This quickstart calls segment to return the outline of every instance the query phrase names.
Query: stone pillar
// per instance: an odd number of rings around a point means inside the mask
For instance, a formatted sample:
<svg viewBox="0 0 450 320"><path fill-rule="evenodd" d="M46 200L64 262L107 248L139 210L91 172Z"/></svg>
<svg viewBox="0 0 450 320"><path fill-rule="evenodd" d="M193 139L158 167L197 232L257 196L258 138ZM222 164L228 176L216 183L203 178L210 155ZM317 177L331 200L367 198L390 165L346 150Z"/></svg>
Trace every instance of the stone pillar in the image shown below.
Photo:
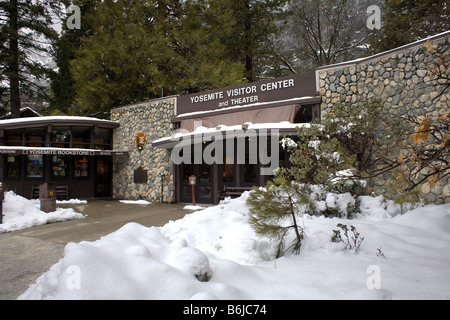
<svg viewBox="0 0 450 320"><path fill-rule="evenodd" d="M172 120L175 115L176 97L169 97L123 107L112 110L111 115L111 120L120 122L120 128L114 131L114 148L120 150L128 150L130 154L128 158L118 157L114 159L113 192L113 198L136 200L143 199L154 202L159 202L161 197L161 173L164 173L164 201L171 203L174 198L174 184L173 168L170 156L170 150L155 148L151 146L153 141L172 135ZM136 138L140 133L144 134L146 142L141 152L137 149ZM138 170L140 179L135 179Z"/></svg>

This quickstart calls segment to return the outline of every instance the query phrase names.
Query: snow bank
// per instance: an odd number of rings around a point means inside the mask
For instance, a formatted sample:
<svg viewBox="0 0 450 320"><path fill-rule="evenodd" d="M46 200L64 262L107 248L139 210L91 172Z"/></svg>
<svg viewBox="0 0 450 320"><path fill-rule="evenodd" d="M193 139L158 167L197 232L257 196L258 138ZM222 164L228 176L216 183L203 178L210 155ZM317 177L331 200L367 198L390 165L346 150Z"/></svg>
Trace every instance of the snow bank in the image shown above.
<svg viewBox="0 0 450 320"><path fill-rule="evenodd" d="M57 208L56 212L46 213L40 210L40 204L39 200L29 200L17 195L14 192L10 191L5 193L5 199L3 202L3 224L0 224L0 233L20 230L44 224L53 223L75 219L80 219L85 217L82 214L75 211L71 208L63 209L65 208Z"/></svg>
<svg viewBox="0 0 450 320"><path fill-rule="evenodd" d="M207 257L201 251L188 247L183 240L172 242L162 235L158 228L147 228L135 223L130 223L119 230L94 243L83 242L78 244L72 243L66 246L64 257L39 279L33 289L24 294L21 298L34 299L56 298L61 299L187 299L201 291L202 283L196 278L195 274L206 274L210 277L211 270ZM80 275L80 282L75 278Z"/></svg>
<svg viewBox="0 0 450 320"><path fill-rule="evenodd" d="M162 233L172 240L182 238L186 240L190 246L218 256L223 259L231 260L243 264L252 264L262 261L270 260L274 258L274 245L270 241L261 239L257 236L248 223L248 209L245 202L248 196L249 192L245 192L240 198L234 199L227 199L223 201L218 205L191 214L180 220L168 222L162 229Z"/></svg>
<svg viewBox="0 0 450 320"><path fill-rule="evenodd" d="M70 244L66 247L64 257L23 294L19 299L450 299L450 205L422 207L402 215L392 215L389 206L380 198L362 199L364 211L356 218L351 220L303 215L300 220L306 231L306 237L303 241L300 255L291 255L277 259L273 258L274 244L266 239L259 239L248 224L248 208L244 205L248 192L240 198L226 201L216 206L189 214L183 219L169 223L162 228L149 228L132 223L98 241ZM346 249L344 244L331 242L331 236L338 223L354 225L365 239L357 253Z"/></svg>

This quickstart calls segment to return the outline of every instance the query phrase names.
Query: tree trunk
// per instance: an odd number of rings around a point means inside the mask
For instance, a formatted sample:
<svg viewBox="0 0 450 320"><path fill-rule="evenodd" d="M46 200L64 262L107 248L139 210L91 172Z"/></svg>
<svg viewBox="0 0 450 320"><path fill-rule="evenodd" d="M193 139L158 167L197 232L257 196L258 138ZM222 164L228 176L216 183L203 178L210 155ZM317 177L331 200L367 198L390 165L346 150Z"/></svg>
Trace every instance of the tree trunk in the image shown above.
<svg viewBox="0 0 450 320"><path fill-rule="evenodd" d="M11 118L19 118L21 105L20 99L19 82L19 59L18 32L19 34L18 25L18 5L17 0L10 0L11 7L10 16L10 48L9 74L10 88L10 92Z"/></svg>
<svg viewBox="0 0 450 320"><path fill-rule="evenodd" d="M245 53L245 63L246 77L248 82L250 83L254 81L253 76L253 61L252 44L253 38L252 40L251 19L251 12L250 1L247 1L245 5L245 10L244 35L245 39L244 40L245 45L244 49Z"/></svg>

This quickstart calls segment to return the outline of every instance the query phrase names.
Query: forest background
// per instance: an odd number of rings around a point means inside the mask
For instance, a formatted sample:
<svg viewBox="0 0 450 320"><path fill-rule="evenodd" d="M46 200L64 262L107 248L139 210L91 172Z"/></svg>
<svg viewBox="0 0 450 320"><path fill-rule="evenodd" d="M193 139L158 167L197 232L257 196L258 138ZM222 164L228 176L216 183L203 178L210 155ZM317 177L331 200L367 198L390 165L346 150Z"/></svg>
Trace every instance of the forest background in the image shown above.
<svg viewBox="0 0 450 320"><path fill-rule="evenodd" d="M29 106L44 115L78 115L108 118L111 108L170 95L192 93L313 70L317 67L366 56L418 40L450 29L450 9L445 0L171 0L59 0L0 0L0 113L18 117L21 107ZM367 9L371 4L381 8L381 28L368 29L368 20L371 14Z"/></svg>

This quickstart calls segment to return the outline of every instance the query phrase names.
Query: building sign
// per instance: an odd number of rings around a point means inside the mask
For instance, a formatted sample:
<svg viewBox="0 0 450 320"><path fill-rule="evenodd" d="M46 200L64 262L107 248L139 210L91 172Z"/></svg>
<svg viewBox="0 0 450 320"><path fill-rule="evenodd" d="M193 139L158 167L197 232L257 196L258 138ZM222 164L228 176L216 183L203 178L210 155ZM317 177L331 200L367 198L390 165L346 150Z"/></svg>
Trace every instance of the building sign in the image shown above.
<svg viewBox="0 0 450 320"><path fill-rule="evenodd" d="M194 94L182 96L178 97L178 115L191 112L202 111L215 110L229 107L242 106L255 103L272 102L307 96L314 96L316 92L315 85L315 74L312 72L274 79L215 90Z"/></svg>
<svg viewBox="0 0 450 320"><path fill-rule="evenodd" d="M102 150L95 150L89 149L85 150L75 149L69 149L47 148L19 147L17 148L5 147L0 147L0 154L15 155L41 155L64 156L120 156L128 156L128 152L124 151Z"/></svg>
<svg viewBox="0 0 450 320"><path fill-rule="evenodd" d="M136 144L139 151L141 151L143 150L145 145L146 139L145 135L143 133L139 133L136 138Z"/></svg>

